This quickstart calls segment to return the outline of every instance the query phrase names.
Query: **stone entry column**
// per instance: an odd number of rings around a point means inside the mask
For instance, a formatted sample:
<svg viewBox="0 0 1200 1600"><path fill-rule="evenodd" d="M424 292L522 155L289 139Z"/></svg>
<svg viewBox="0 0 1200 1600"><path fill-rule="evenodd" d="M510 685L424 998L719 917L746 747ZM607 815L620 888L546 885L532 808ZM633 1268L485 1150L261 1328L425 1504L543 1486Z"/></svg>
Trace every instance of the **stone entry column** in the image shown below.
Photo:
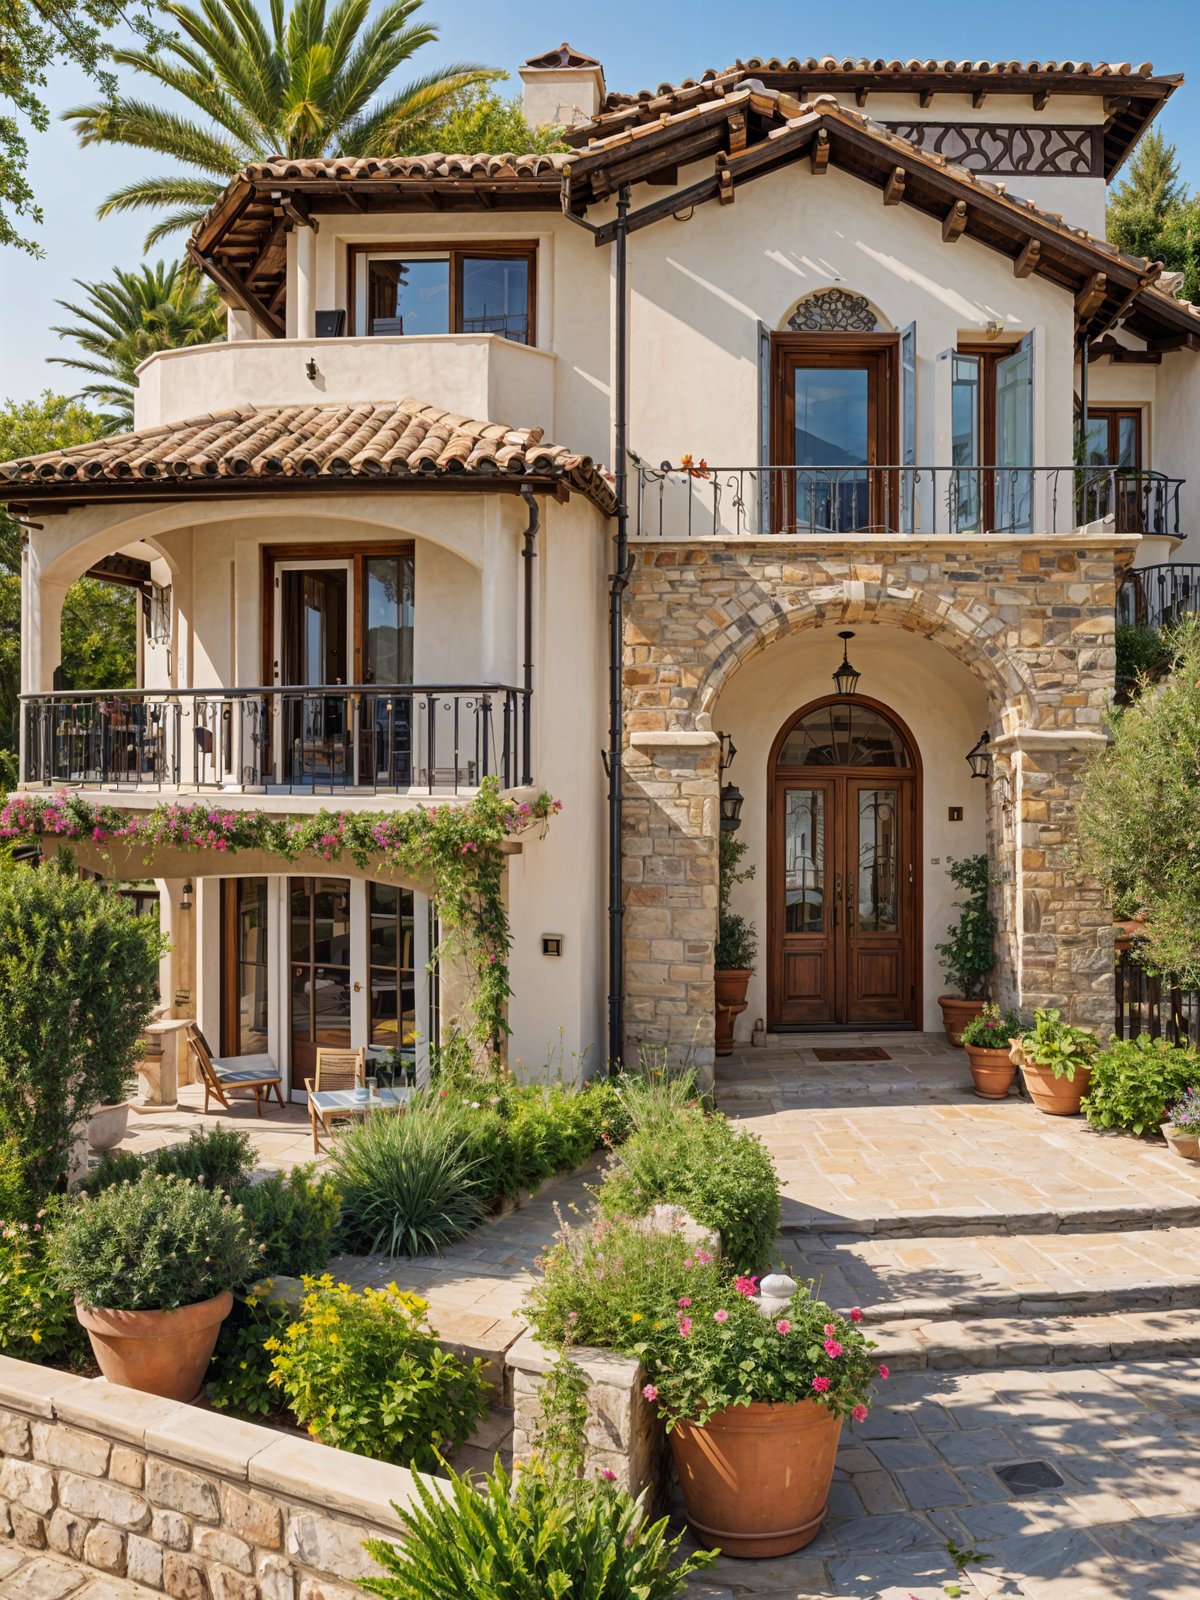
<svg viewBox="0 0 1200 1600"><path fill-rule="evenodd" d="M702 1086L711 1087L714 1071L714 952L717 912L719 810L719 741L716 733L696 731L634 731L626 754L623 842L626 1059L632 1062L641 1046L665 1046L670 1062L694 1064Z"/></svg>

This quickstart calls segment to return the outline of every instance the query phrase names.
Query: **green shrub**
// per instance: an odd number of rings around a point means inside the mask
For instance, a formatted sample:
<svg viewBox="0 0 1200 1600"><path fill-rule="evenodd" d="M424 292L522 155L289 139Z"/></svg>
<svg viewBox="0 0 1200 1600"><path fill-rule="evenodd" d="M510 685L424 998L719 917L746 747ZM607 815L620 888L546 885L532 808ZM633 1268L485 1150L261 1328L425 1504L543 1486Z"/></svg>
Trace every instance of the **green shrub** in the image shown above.
<svg viewBox="0 0 1200 1600"><path fill-rule="evenodd" d="M1116 673L1118 678L1135 678L1141 675L1153 673L1171 660L1170 644L1159 630L1145 625L1127 624L1118 626L1115 631Z"/></svg>
<svg viewBox="0 0 1200 1600"><path fill-rule="evenodd" d="M82 1186L87 1192L95 1194L116 1183L136 1182L143 1176L173 1176L199 1183L212 1190L229 1193L246 1187L258 1157L246 1131L219 1125L207 1130L193 1129L186 1142L167 1146L142 1154L116 1149L105 1152Z"/></svg>
<svg viewBox="0 0 1200 1600"><path fill-rule="evenodd" d="M962 892L963 897L953 903L961 915L947 930L947 941L936 946L947 981L967 999L982 998L995 961L996 920L988 905L990 870L986 853L956 860L948 857L948 872L954 887Z"/></svg>
<svg viewBox="0 0 1200 1600"><path fill-rule="evenodd" d="M719 836L718 900L718 931L714 954L715 967L724 970L753 969L758 955L756 927L749 919L731 910L733 888L754 878L757 869L753 866L738 871L740 864L749 847L748 841L729 831L722 831Z"/></svg>
<svg viewBox="0 0 1200 1600"><path fill-rule="evenodd" d="M1066 1023L1057 1009L1035 1009L1035 1025L1019 1037L1020 1049L1027 1063L1051 1072L1055 1078L1073 1082L1076 1071L1093 1065L1099 1047L1095 1036L1088 1031Z"/></svg>
<svg viewBox="0 0 1200 1600"><path fill-rule="evenodd" d="M407 1535L401 1546L370 1540L366 1547L387 1575L358 1580L364 1591L391 1600L533 1600L674 1600L683 1594L689 1576L712 1565L713 1554L702 1552L680 1558L681 1539L668 1540L666 1517L652 1523L630 1496L611 1484L581 1481L547 1463L531 1462L512 1479L498 1461L480 1494L469 1477L450 1473L450 1483L434 1492L417 1479L418 1505L406 1509Z"/></svg>
<svg viewBox="0 0 1200 1600"><path fill-rule="evenodd" d="M18 1139L30 1190L43 1197L63 1185L75 1129L98 1105L126 1098L139 1052L139 1040L158 1000L158 964L166 944L154 921L137 916L123 898L95 882L85 882L51 865L0 872L0 1134Z"/></svg>
<svg viewBox="0 0 1200 1600"><path fill-rule="evenodd" d="M326 1276L305 1279L306 1294L285 1335L265 1342L273 1360L272 1382L281 1390L294 1414L321 1442L377 1459L427 1470L437 1468L440 1454L462 1443L489 1409L483 1363L478 1359L468 1364L439 1346L425 1316L427 1302L396 1288L355 1290Z"/></svg>
<svg viewBox="0 0 1200 1600"><path fill-rule="evenodd" d="M48 1260L45 1221L39 1217L32 1222L10 1221L0 1222L0 1352L12 1358L56 1366L78 1367L86 1349L86 1339L76 1319L71 1296Z"/></svg>
<svg viewBox="0 0 1200 1600"><path fill-rule="evenodd" d="M171 1310L206 1300L249 1279L259 1255L240 1212L225 1195L175 1177L147 1177L134 1184L115 1185L92 1197L84 1195L62 1215L52 1237L52 1256L65 1291L88 1307L127 1310Z"/></svg>
<svg viewBox="0 0 1200 1600"><path fill-rule="evenodd" d="M1183 1099L1188 1089L1200 1084L1200 1054L1189 1047L1178 1047L1143 1033L1135 1040L1111 1040L1108 1048L1095 1055L1087 1094L1081 1106L1091 1126L1141 1134L1147 1131L1157 1132L1170 1106Z"/></svg>
<svg viewBox="0 0 1200 1600"><path fill-rule="evenodd" d="M226 1410L243 1417L265 1416L284 1408L284 1399L277 1385L272 1384L272 1352L266 1348L267 1341L282 1337L293 1317L292 1309L281 1300L272 1297L272 1285L269 1279L241 1300L236 1300L230 1315L222 1325L209 1373L209 1400L215 1410Z"/></svg>
<svg viewBox="0 0 1200 1600"><path fill-rule="evenodd" d="M262 1254L255 1270L258 1276L299 1276L319 1271L328 1262L341 1199L332 1177L308 1165L287 1174L275 1173L259 1182L236 1190L233 1196Z"/></svg>
<svg viewBox="0 0 1200 1600"><path fill-rule="evenodd" d="M468 1232L484 1217L488 1197L484 1190L488 1170L468 1146L467 1111L435 1101L417 1100L403 1114L367 1117L341 1133L334 1145L329 1162L342 1201L339 1240L351 1252L391 1256L412 1256L438 1252Z"/></svg>
<svg viewBox="0 0 1200 1600"><path fill-rule="evenodd" d="M1024 1027L1017 1012L1013 1010L1002 1011L998 1005L989 1002L985 1004L979 1016L971 1018L962 1030L961 1038L964 1046L987 1049L1007 1049L1013 1040L1021 1035Z"/></svg>

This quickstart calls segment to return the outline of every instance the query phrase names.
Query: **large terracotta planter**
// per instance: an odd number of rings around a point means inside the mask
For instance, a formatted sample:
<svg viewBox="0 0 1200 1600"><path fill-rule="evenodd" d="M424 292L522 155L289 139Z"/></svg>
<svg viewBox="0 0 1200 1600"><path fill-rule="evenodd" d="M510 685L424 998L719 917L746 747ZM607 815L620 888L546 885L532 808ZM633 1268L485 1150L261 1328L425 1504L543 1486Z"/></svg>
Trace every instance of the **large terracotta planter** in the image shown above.
<svg viewBox="0 0 1200 1600"><path fill-rule="evenodd" d="M976 1095L989 1099L1003 1099L1007 1097L1013 1083L1017 1069L1010 1056L1008 1049L994 1049L969 1045L964 1046L968 1058Z"/></svg>
<svg viewBox="0 0 1200 1600"><path fill-rule="evenodd" d="M110 1150L120 1143L126 1133L130 1108L128 1102L97 1106L90 1118L87 1127L87 1141L92 1150L99 1152Z"/></svg>
<svg viewBox="0 0 1200 1600"><path fill-rule="evenodd" d="M715 1055L727 1056L732 1053L734 1045L734 1027L736 1018L747 1008L747 991L753 969L717 969L714 974L715 990Z"/></svg>
<svg viewBox="0 0 1200 1600"><path fill-rule="evenodd" d="M172 1311L130 1311L86 1308L76 1300L76 1317L87 1332L100 1370L111 1383L179 1401L193 1401L202 1387L222 1322L232 1309L232 1293L225 1291L210 1299Z"/></svg>
<svg viewBox="0 0 1200 1600"><path fill-rule="evenodd" d="M681 1423L668 1435L687 1510L688 1521L704 1546L718 1546L726 1556L741 1558L777 1557L797 1550L814 1540L824 1518L841 1429L841 1418L814 1401L803 1400L790 1405L760 1403L728 1407L700 1427Z"/></svg>
<svg viewBox="0 0 1200 1600"><path fill-rule="evenodd" d="M1075 1115L1079 1113L1081 1100L1087 1092L1092 1071L1090 1067L1076 1068L1073 1081L1064 1078L1056 1078L1050 1070L1031 1064L1026 1060L1021 1065L1024 1080L1034 1105L1042 1112L1053 1115Z"/></svg>
<svg viewBox="0 0 1200 1600"><path fill-rule="evenodd" d="M951 1045L962 1046L962 1032L969 1022L982 1014L985 1000L971 1000L947 995L939 997L938 1003L943 1015L944 1032Z"/></svg>
<svg viewBox="0 0 1200 1600"><path fill-rule="evenodd" d="M1174 1154L1187 1161L1200 1162L1200 1139L1197 1134L1181 1131L1168 1122L1162 1124L1162 1132L1167 1144Z"/></svg>

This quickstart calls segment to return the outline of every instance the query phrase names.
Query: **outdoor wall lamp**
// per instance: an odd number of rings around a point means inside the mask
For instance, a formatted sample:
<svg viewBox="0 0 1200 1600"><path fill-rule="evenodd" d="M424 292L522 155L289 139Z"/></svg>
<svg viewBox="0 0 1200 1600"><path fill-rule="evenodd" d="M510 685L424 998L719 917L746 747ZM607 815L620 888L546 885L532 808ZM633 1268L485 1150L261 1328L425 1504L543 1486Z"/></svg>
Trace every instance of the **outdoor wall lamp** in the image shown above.
<svg viewBox="0 0 1200 1600"><path fill-rule="evenodd" d="M843 660L833 675L833 679L837 693L842 696L850 696L856 692L861 674L849 663L847 653L849 639L855 637L854 631L843 631L838 634L843 642Z"/></svg>
<svg viewBox="0 0 1200 1600"><path fill-rule="evenodd" d="M740 818L744 797L736 786L731 782L722 786L720 793L720 831L733 833L740 829ZM720 747L719 773L722 777L731 765L736 754L736 747L728 734L719 733Z"/></svg>
<svg viewBox="0 0 1200 1600"><path fill-rule="evenodd" d="M987 781L991 779L993 770L993 758L990 748L990 733L985 729L976 744L968 753L965 758L971 769L972 778L978 778Z"/></svg>
<svg viewBox="0 0 1200 1600"><path fill-rule="evenodd" d="M185 880L182 891L180 903L180 910L186 912L191 912L193 904L193 885L191 880Z"/></svg>

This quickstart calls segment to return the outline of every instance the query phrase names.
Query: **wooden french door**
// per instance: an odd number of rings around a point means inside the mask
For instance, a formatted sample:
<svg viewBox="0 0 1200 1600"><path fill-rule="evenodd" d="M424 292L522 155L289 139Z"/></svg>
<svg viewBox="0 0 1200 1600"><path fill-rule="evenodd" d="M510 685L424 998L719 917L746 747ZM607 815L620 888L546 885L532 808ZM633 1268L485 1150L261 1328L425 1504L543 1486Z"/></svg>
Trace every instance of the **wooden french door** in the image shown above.
<svg viewBox="0 0 1200 1600"><path fill-rule="evenodd" d="M768 1008L772 1027L904 1025L917 1022L917 773L912 766L896 768L909 757L896 732L868 707L823 706L795 724L773 759L768 873L770 965ZM814 731L815 721L828 722L832 732ZM857 755L866 759L858 768L848 765Z"/></svg>
<svg viewBox="0 0 1200 1600"><path fill-rule="evenodd" d="M348 1049L351 1044L351 881L332 877L293 877L288 880L289 914L290 1060L293 1087L300 1088L314 1071L317 1047Z"/></svg>

